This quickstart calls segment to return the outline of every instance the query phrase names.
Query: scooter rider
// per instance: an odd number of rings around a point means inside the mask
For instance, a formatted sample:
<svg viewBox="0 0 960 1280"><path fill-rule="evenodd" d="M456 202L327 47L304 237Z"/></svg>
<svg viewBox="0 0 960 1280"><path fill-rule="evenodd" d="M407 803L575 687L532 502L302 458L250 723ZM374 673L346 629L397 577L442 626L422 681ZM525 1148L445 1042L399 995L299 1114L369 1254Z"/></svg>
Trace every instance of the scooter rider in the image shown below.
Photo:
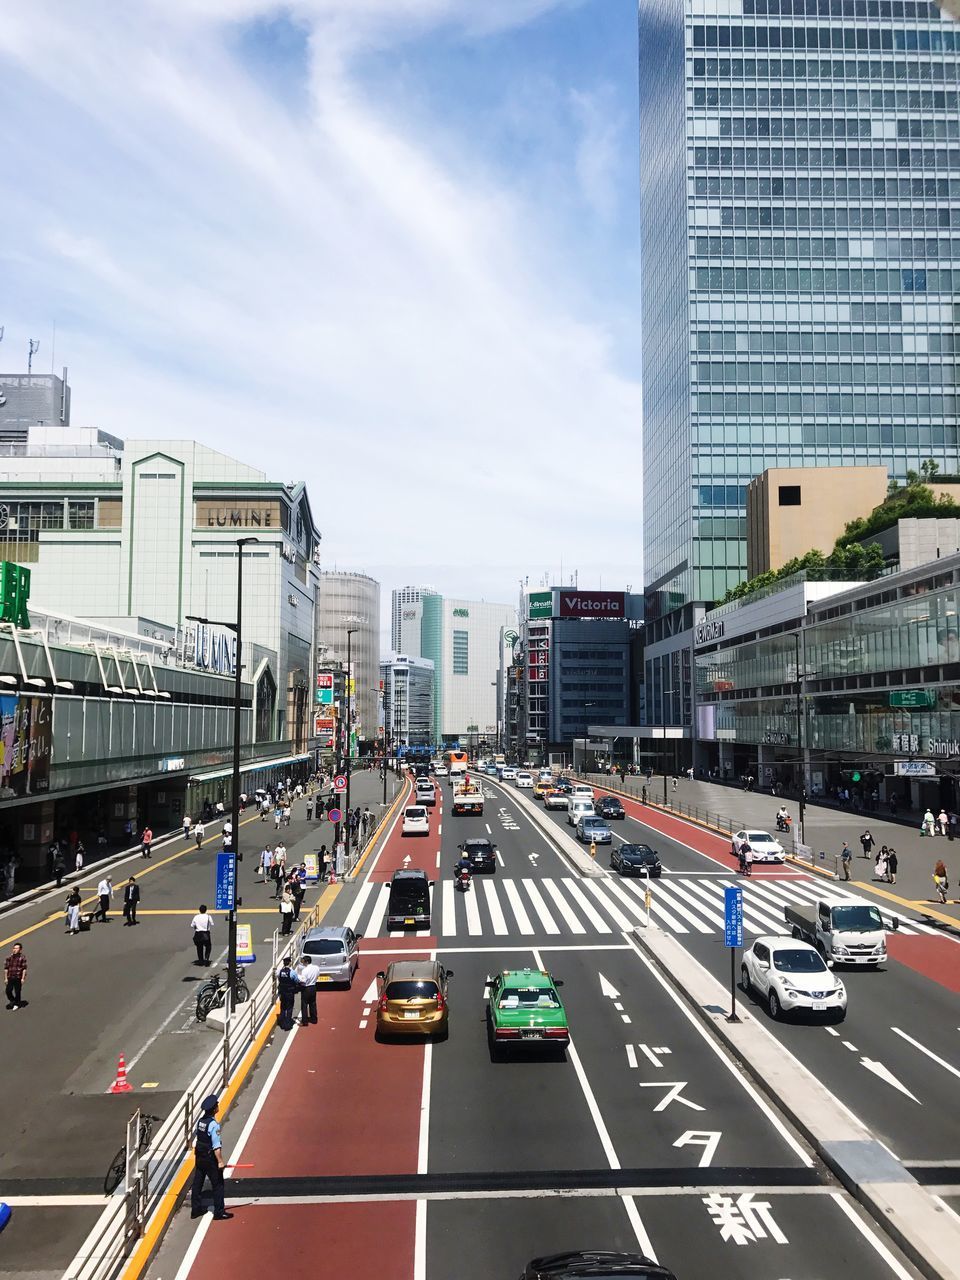
<svg viewBox="0 0 960 1280"><path fill-rule="evenodd" d="M781 805L776 816L776 823L778 831L785 831L789 828L790 818L788 812L785 806Z"/></svg>
<svg viewBox="0 0 960 1280"><path fill-rule="evenodd" d="M464 888L470 883L472 872L472 866L469 857L463 852L455 865L455 880L458 885L462 884Z"/></svg>

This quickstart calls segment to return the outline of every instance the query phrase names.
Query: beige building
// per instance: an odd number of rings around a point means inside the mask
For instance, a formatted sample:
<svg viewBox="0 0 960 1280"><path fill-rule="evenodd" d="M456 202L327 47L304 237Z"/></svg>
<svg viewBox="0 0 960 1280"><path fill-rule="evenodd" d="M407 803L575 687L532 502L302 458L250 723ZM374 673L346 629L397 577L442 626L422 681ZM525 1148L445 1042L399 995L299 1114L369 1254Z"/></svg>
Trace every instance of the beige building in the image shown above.
<svg viewBox="0 0 960 1280"><path fill-rule="evenodd" d="M886 466L870 466L795 468L770 468L754 479L747 487L747 578L776 569L815 548L828 555L850 520L869 514L887 495L888 477Z"/></svg>

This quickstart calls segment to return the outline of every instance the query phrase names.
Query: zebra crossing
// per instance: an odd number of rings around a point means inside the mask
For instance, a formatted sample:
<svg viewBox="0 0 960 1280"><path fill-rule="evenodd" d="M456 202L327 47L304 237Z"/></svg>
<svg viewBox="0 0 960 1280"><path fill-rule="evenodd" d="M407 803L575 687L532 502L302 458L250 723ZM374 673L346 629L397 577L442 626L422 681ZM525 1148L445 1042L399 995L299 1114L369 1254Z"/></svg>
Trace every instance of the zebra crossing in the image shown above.
<svg viewBox="0 0 960 1280"><path fill-rule="evenodd" d="M558 937L609 937L647 923L645 891L651 889L650 923L676 934L722 935L724 926L724 888L737 883L743 890L744 933L751 935L789 932L783 918L784 905L808 906L823 898L833 903L865 903L867 899L811 877L757 881L708 877L673 877L652 881L606 877L577 879L571 876L515 878L500 876L475 876L467 893L457 891L452 880L444 880L432 889L432 928L418 931L421 936L432 935L445 939ZM390 885L370 881L362 885L343 923L368 938L388 935L384 924ZM924 926L906 923L899 930L906 934L919 932ZM890 926L890 913L880 910L886 924Z"/></svg>

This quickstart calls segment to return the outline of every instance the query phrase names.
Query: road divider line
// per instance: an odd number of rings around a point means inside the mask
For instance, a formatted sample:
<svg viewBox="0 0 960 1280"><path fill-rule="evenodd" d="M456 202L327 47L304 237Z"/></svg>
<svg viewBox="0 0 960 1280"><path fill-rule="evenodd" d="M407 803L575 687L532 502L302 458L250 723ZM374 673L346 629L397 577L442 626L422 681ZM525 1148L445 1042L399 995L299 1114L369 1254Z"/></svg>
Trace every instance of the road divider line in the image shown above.
<svg viewBox="0 0 960 1280"><path fill-rule="evenodd" d="M372 881L366 880L360 887L356 896L344 920L344 926L351 929L356 930L366 902L374 886Z"/></svg>
<svg viewBox="0 0 960 1280"><path fill-rule="evenodd" d="M831 1196L858 1231L870 1244L884 1261L898 1280L912 1280L911 1273L906 1270L877 1236L870 1226L861 1219L859 1215L849 1203L846 1194L842 1192L832 1192Z"/></svg>
<svg viewBox="0 0 960 1280"><path fill-rule="evenodd" d="M939 1056L908 1034L897 1027L891 1027L892 1031L946 1070L960 1079L960 1070Z"/></svg>

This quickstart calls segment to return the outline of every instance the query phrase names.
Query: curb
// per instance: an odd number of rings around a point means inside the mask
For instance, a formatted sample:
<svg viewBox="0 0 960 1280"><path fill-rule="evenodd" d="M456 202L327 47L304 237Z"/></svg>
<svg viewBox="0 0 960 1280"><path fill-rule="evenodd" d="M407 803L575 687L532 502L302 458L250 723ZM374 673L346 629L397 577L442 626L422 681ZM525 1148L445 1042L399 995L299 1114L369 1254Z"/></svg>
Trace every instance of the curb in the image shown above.
<svg viewBox="0 0 960 1280"><path fill-rule="evenodd" d="M406 798L412 786L409 777L402 780L397 794L372 835L359 859L349 873L343 877L343 883L354 883L362 867L382 836L396 809Z"/></svg>
<svg viewBox="0 0 960 1280"><path fill-rule="evenodd" d="M729 991L672 937L657 930L639 929L632 934L638 952L649 961L707 1029L718 1037L776 1109L785 1114L832 1173L928 1280L960 1280L960 1220L933 1197L846 1106L767 1030L751 1011L741 1006L741 1022L730 1025L723 1013L729 1002ZM775 1053L776 1059L765 1070L756 1059ZM678 976L686 966L693 993Z"/></svg>

